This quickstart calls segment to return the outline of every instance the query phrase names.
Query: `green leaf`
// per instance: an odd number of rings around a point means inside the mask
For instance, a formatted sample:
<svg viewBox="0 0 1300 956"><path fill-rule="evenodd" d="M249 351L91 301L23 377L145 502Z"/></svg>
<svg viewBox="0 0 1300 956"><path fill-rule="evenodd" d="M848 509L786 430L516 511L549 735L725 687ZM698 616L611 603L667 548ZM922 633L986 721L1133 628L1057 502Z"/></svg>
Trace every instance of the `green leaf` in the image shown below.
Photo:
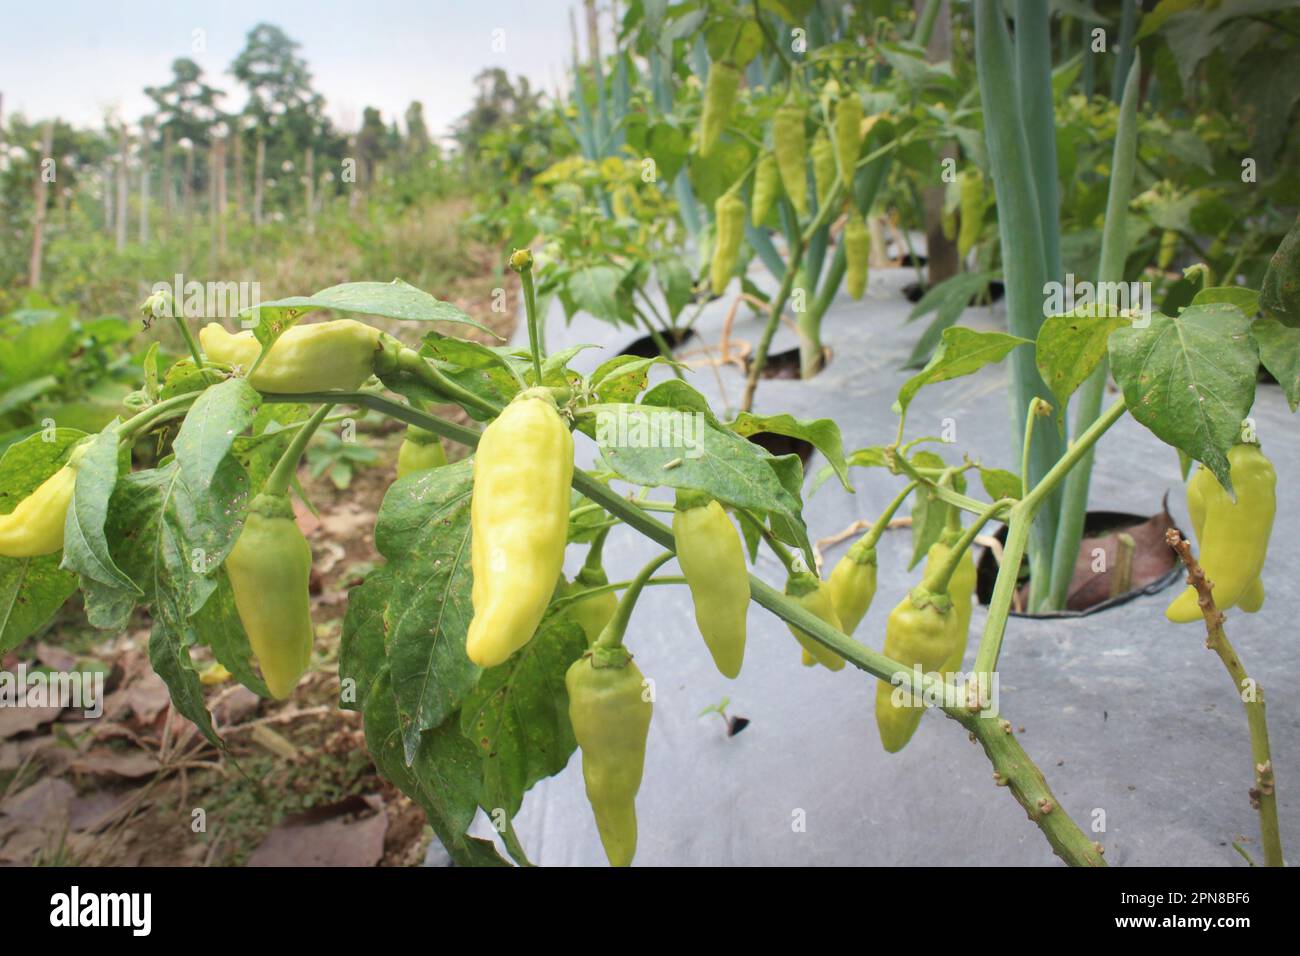
<svg viewBox="0 0 1300 956"><path fill-rule="evenodd" d="M1134 38L1135 44L1159 30L1172 15L1196 8L1200 4L1200 0L1160 0L1150 12L1143 15L1140 26Z"/></svg>
<svg viewBox="0 0 1300 956"><path fill-rule="evenodd" d="M168 688L171 700L176 710L191 721L214 746L224 750L224 743L215 730L205 703L202 686L185 641L183 623L156 617L148 645L150 662L154 670ZM182 630L172 629L171 624L182 624Z"/></svg>
<svg viewBox="0 0 1300 956"><path fill-rule="evenodd" d="M1204 305L1220 303L1230 304L1239 308L1246 317L1254 317L1259 311L1260 293L1254 290L1236 286L1204 287L1194 295L1191 305Z"/></svg>
<svg viewBox="0 0 1300 956"><path fill-rule="evenodd" d="M938 312L936 317L925 330L905 364L904 368L921 368L928 362L941 338L943 332L956 323L968 306L972 297L987 285L994 273L961 273L941 282L926 292L909 314L907 321L911 322L932 311Z"/></svg>
<svg viewBox="0 0 1300 956"><path fill-rule="evenodd" d="M18 558L0 557L0 654L11 650L46 624L77 588L77 576L59 569L59 553L32 558Z"/></svg>
<svg viewBox="0 0 1300 956"><path fill-rule="evenodd" d="M228 377L228 366L206 365L202 368L197 368L192 359L182 359L174 364L165 375L160 392L160 399L163 400L180 395L203 390L222 381Z"/></svg>
<svg viewBox="0 0 1300 956"><path fill-rule="evenodd" d="M51 433L37 432L9 446L0 458L0 514L8 514L66 462L74 446L87 436L85 432L69 428L56 428Z"/></svg>
<svg viewBox="0 0 1300 956"><path fill-rule="evenodd" d="M945 528L950 506L925 486L920 486L912 498L911 514L912 522L911 526L913 550L908 567L910 571L927 554L930 547L939 541ZM911 462L916 467L945 469L947 463L936 453L921 450L912 457Z"/></svg>
<svg viewBox="0 0 1300 956"><path fill-rule="evenodd" d="M1120 315L1100 315L1095 317L1082 314L1077 309L1075 314L1048 316L1040 327L1036 347L1036 361L1040 374L1056 398L1056 417L1059 426L1063 421L1069 398L1089 376L1107 354L1109 337L1117 329L1129 326L1131 319Z"/></svg>
<svg viewBox="0 0 1300 956"><path fill-rule="evenodd" d="M996 501L1007 498L1018 499L1022 498L1023 484L1021 477L1007 470L980 466L978 470L982 486L991 500Z"/></svg>
<svg viewBox="0 0 1300 956"><path fill-rule="evenodd" d="M615 403L632 401L647 387L649 368L662 361L661 357L647 358L631 355L619 355L601 364L592 374L589 380L589 386L595 393L597 401Z"/></svg>
<svg viewBox="0 0 1300 956"><path fill-rule="evenodd" d="M461 732L476 746L483 761L484 795L489 801L484 807L491 817L500 808L511 818L518 812L525 792L540 780L564 770L577 745L568 716L568 699L564 681L567 668L586 651L586 638L581 628L567 617L551 615L544 620L536 636L506 663L484 672L477 688L466 698L460 714Z"/></svg>
<svg viewBox="0 0 1300 956"><path fill-rule="evenodd" d="M775 458L760 446L730 431L694 402L705 400L682 382L671 388L667 382L646 393L640 405L612 404L596 407L596 441L608 466L626 480L649 487L664 486L702 491L722 502L774 517L774 528L782 539L811 553L798 492L803 477L797 455Z"/></svg>
<svg viewBox="0 0 1300 956"><path fill-rule="evenodd" d="M1117 330L1110 339L1111 364L1131 415L1159 438L1205 464L1229 492L1231 488L1227 451L1238 440L1241 426L1254 401L1259 354L1250 333L1250 322L1234 305L1218 304L1189 307L1174 319L1155 312L1148 325Z"/></svg>
<svg viewBox="0 0 1300 956"><path fill-rule="evenodd" d="M471 318L459 308L418 289L396 277L392 282L354 282L331 286L310 296L295 296L260 304L240 312L240 316L251 316L257 319L259 332L273 325L291 325L304 314L319 309L328 309L335 312L383 317L406 321L447 322L469 325L500 338L495 332ZM267 341L259 334L258 341Z"/></svg>
<svg viewBox="0 0 1300 956"><path fill-rule="evenodd" d="M385 616L385 645L408 761L414 758L421 733L445 722L479 681L480 670L466 657L465 640L471 616L470 508L473 485L473 461L467 458L447 466L415 473L391 485L382 503L375 527L375 546L389 562L389 606Z"/></svg>
<svg viewBox="0 0 1300 956"><path fill-rule="evenodd" d="M408 767L396 703L386 669L365 693L364 722L367 748L381 773L424 809L431 828L457 864L464 866L507 866L491 842L467 836L466 831L472 821L482 793L481 759L474 745L461 734L458 721L449 720L439 727L421 735L419 747L412 763Z"/></svg>
<svg viewBox="0 0 1300 956"><path fill-rule="evenodd" d="M242 377L230 379L203 392L190 408L173 443L173 449L183 477L189 486L197 488L210 485L215 474L229 455L236 436L245 430L253 421L261 401L260 394ZM211 502L212 507L223 508L228 506L228 502Z"/></svg>
<svg viewBox="0 0 1300 956"><path fill-rule="evenodd" d="M211 573L220 565L238 537L241 515L233 503L248 498L248 480L243 470L231 456L226 458L206 485L188 484L174 458L162 467L134 472L120 478L110 500L105 532L113 560L143 592L141 603L150 604L155 621L160 622L171 638L186 631L188 620L200 609L217 586ZM120 588L106 593L94 587L86 592L86 612L94 627L115 628L124 625Z"/></svg>
<svg viewBox="0 0 1300 956"><path fill-rule="evenodd" d="M56 376L49 375L27 381L0 393L0 417L29 405L38 397L57 388L60 384Z"/></svg>
<svg viewBox="0 0 1300 956"><path fill-rule="evenodd" d="M904 413L917 392L925 385L949 380L974 373L989 364L999 362L1014 349L1025 344L1030 344L1030 340L999 332L980 332L959 326L944 330L940 348L923 370L903 384L900 390L897 402L900 414Z"/></svg>
<svg viewBox="0 0 1300 956"><path fill-rule="evenodd" d="M890 467L883 446L875 446L853 451L846 460L846 464L850 467ZM807 493L809 498L831 477L838 472L829 464L819 469L812 482Z"/></svg>
<svg viewBox="0 0 1300 956"><path fill-rule="evenodd" d="M848 466L844 458L841 433L837 424L830 419L797 419L788 414L761 416L742 411L728 427L738 434L747 438L755 434L766 432L804 440L810 443L825 457L846 491L855 492L848 478Z"/></svg>
<svg viewBox="0 0 1300 956"><path fill-rule="evenodd" d="M1280 384L1293 413L1300 407L1300 328L1287 326L1273 319L1258 319L1251 327L1251 333L1258 346L1261 363Z"/></svg>
<svg viewBox="0 0 1300 956"><path fill-rule="evenodd" d="M347 607L342 629L339 656L340 708L363 712L368 702L367 697L378 678L387 672L386 639L394 578L389 566L380 566L371 571L360 584L347 591ZM391 683L386 675L386 690L391 694Z"/></svg>
<svg viewBox="0 0 1300 956"><path fill-rule="evenodd" d="M654 161L657 173L657 178L667 183L672 183L681 169L689 152L689 135L687 131L671 122L657 122L648 129L646 140L646 150Z"/></svg>
<svg viewBox="0 0 1300 956"><path fill-rule="evenodd" d="M1259 305L1265 316L1292 328L1300 327L1300 216L1284 238L1271 259L1263 279L1259 297Z"/></svg>
<svg viewBox="0 0 1300 956"><path fill-rule="evenodd" d="M109 588L124 590L123 601L129 598L132 602L143 592L113 561L108 540L104 532L110 500L117 483L121 458L119 451L120 429L115 422L89 443L78 464L76 484L65 522L63 568Z"/></svg>
<svg viewBox="0 0 1300 956"><path fill-rule="evenodd" d="M570 272L567 282L567 290L577 307L596 318L615 323L630 321L620 297L619 290L625 271L613 265L593 265Z"/></svg>
<svg viewBox="0 0 1300 956"><path fill-rule="evenodd" d="M706 205L711 212L715 201L745 174L753 157L751 147L743 141L736 139L725 139L717 143L706 158L697 153L692 155L689 162L690 177L699 202Z"/></svg>
<svg viewBox="0 0 1300 956"><path fill-rule="evenodd" d="M657 261L655 265L655 276L664 296L670 318L675 320L685 306L690 303L693 293L691 272L679 256L670 256Z"/></svg>

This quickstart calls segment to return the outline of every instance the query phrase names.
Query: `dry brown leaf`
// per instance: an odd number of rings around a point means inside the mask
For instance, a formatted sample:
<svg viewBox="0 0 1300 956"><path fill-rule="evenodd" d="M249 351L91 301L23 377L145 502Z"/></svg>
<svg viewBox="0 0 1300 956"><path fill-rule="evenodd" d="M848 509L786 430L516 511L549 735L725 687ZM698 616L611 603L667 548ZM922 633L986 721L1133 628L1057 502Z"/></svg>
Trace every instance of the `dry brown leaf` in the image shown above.
<svg viewBox="0 0 1300 956"><path fill-rule="evenodd" d="M77 757L71 761L70 768L73 772L92 775L112 775L130 779L137 779L151 776L159 770L159 763L152 754L140 750L118 751L99 749Z"/></svg>
<svg viewBox="0 0 1300 956"><path fill-rule="evenodd" d="M5 740L34 730L57 719L64 709L60 707L0 707L0 740Z"/></svg>
<svg viewBox="0 0 1300 956"><path fill-rule="evenodd" d="M353 814L368 807L367 802L358 798L350 798L337 805L299 815L284 822L270 832L248 861L248 866L355 866L374 867L382 859L388 823L387 813L382 809L370 816L360 819L320 819L326 812Z"/></svg>

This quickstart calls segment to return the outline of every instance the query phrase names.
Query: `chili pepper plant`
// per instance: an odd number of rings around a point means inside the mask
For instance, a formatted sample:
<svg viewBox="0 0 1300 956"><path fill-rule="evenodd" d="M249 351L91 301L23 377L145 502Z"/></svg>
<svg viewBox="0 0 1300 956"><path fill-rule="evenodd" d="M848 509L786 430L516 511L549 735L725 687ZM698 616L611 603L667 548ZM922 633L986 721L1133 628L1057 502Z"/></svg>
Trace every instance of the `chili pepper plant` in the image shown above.
<svg viewBox="0 0 1300 956"><path fill-rule="evenodd" d="M260 306L237 336L208 326L197 338L178 317L192 354L168 368L148 368L129 415L94 434L57 427L12 445L0 461L0 580L11 595L0 647L15 648L79 588L91 624L120 629L138 605L152 615L149 656L178 710L221 748L191 654L201 644L242 683L261 695L287 696L310 659L312 636L305 599L310 557L289 505L295 469L313 433L341 408L371 409L414 428L474 452L450 465L437 456L394 481L376 518L375 541L385 561L350 591L339 659L340 706L363 713L367 744L379 769L424 808L438 837L460 864L505 864L496 844L466 832L480 807L496 823L507 856L529 862L512 820L533 783L563 770L578 747L600 837L613 864L631 863L636 845L635 804L656 688L633 664L638 632L654 623L636 607L647 587L689 586L701 634L682 634L683 649L730 677L743 674L746 605L753 601L791 627L790 660L840 671L844 680L878 681L877 720L886 750L905 747L924 705L937 707L983 746L996 774L1058 854L1070 864L1101 865L1104 850L1073 821L980 686L997 670L1020 557L1044 505L1116 422L1127 414L1202 466L1206 562L1222 579L1213 597L1248 610L1267 548L1270 484L1255 446L1242 452L1260 362L1285 376L1300 350L1295 274L1300 267L1298 223L1258 292L1208 296L1175 316L1154 315L1149 323L1079 321L1083 349L1037 348L1048 378L1084 382L1106 354L1122 391L1038 481L1028 476L1037 429L1026 427L1021 473L985 465L975 456L950 465L907 431L907 407L918 392L1012 357L1034 343L1015 334L949 328L934 359L899 390L894 440L844 457L836 423L741 414L728 421L683 379L650 380L662 357L616 356L584 378L567 367L575 352L548 354L541 348L530 252L510 256L523 287L530 347L488 346L436 330L406 342L365 323L367 315L454 329L475 324L455 307L403 283L351 283ZM898 475L904 486L829 577L817 564L803 515L804 474L797 455L774 456L746 437L773 428L810 436L847 493L853 464L881 466ZM875 544L892 514L914 500L914 543L929 558L918 584L898 600L883 635L855 633L875 594ZM972 540L994 519L1010 525L1005 554L971 675L957 675L970 621ZM663 549L633 581L606 581L600 551L611 535L642 535ZM701 415L707 426L699 444L637 441L602 424L611 415L672 436L671 421L682 414ZM1223 541L1228 508L1246 509L1259 530L1249 547ZM764 580L746 566L760 548L771 550L787 573L785 582ZM559 572L569 544L589 549L584 573L571 583ZM134 469L129 451L144 440L167 449L154 467ZM574 468L574 442L594 442L601 454L596 470ZM1036 396L1028 414L1050 420L1053 408ZM346 316L329 322L299 322L320 309ZM474 424L456 424L437 410L461 408ZM1275 818L1268 846L1268 861L1279 860ZM1286 385L1292 407L1300 403L1300 379ZM660 569L679 555L683 577Z"/></svg>

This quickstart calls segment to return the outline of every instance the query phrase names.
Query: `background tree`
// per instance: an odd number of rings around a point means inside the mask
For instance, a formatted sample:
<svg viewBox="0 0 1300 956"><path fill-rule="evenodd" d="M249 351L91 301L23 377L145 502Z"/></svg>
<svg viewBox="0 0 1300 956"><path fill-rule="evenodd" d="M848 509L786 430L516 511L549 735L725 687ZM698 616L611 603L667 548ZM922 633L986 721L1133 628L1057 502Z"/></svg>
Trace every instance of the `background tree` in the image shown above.
<svg viewBox="0 0 1300 956"><path fill-rule="evenodd" d="M541 92L533 92L527 78L519 76L513 85L504 69L494 67L480 72L474 79L477 90L473 106L455 125L455 138L468 155L476 156L483 136L495 129L519 120L540 107L543 96Z"/></svg>

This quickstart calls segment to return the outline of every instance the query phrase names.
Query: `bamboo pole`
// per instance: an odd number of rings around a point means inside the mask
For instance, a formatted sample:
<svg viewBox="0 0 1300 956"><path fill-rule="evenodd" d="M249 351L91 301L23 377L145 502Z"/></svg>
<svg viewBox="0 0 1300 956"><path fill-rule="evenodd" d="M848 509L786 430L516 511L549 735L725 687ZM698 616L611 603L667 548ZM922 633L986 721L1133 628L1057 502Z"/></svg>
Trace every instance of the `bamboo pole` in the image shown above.
<svg viewBox="0 0 1300 956"><path fill-rule="evenodd" d="M46 123L43 134L41 152L36 158L36 174L34 184L33 240L29 264L29 287L35 288L39 287L41 280L44 232L48 199L48 180L46 173L45 160L51 156L53 145L53 121Z"/></svg>
<svg viewBox="0 0 1300 956"><path fill-rule="evenodd" d="M148 243L150 230L149 215L150 191L149 159L150 131L149 125L144 124L141 130L141 150L140 187L139 200L140 204L139 217L139 243Z"/></svg>
<svg viewBox="0 0 1300 956"><path fill-rule="evenodd" d="M263 220L264 185L265 173L265 142L259 130L257 141L255 164L253 219L255 227L261 227Z"/></svg>
<svg viewBox="0 0 1300 956"><path fill-rule="evenodd" d="M162 194L164 217L170 225L174 209L173 196L172 155L173 146L171 130L169 126L163 130L163 141L160 180L160 189Z"/></svg>
<svg viewBox="0 0 1300 956"><path fill-rule="evenodd" d="M192 251L193 207L193 186L195 170L195 157L196 147L192 142L186 151L185 173L182 185L182 203L184 223L186 258L187 264Z"/></svg>
<svg viewBox="0 0 1300 956"><path fill-rule="evenodd" d="M236 218L242 213L244 204L243 149L243 137L237 123L233 125L232 138L232 166L234 183L232 205Z"/></svg>
<svg viewBox="0 0 1300 956"><path fill-rule="evenodd" d="M116 247L119 252L125 250L127 242L129 193L127 168L129 148L129 136L126 124L119 126L119 149L117 173Z"/></svg>
<svg viewBox="0 0 1300 956"><path fill-rule="evenodd" d="M209 245L208 268L210 277L217 273L218 259L218 199L219 199L217 141L210 145L208 153L208 180L207 184L209 229Z"/></svg>
<svg viewBox="0 0 1300 956"><path fill-rule="evenodd" d="M226 229L227 183L226 138L222 137L216 141L216 179L217 199L216 206L218 259L224 259L226 251Z"/></svg>
<svg viewBox="0 0 1300 956"><path fill-rule="evenodd" d="M305 200L305 206L307 229L309 233L314 232L314 148L308 145L305 155L305 173L304 178Z"/></svg>

